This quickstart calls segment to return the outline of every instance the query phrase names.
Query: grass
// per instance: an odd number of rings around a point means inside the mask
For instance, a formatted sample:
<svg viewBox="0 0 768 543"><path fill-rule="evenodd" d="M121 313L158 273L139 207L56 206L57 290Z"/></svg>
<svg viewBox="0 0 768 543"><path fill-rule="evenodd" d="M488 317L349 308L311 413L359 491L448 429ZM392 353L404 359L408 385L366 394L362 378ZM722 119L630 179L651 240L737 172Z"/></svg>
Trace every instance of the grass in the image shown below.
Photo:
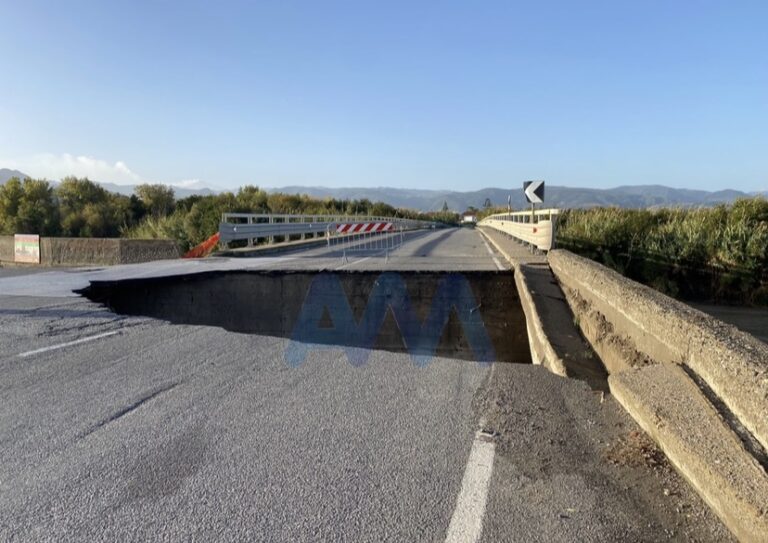
<svg viewBox="0 0 768 543"><path fill-rule="evenodd" d="M147 217L139 224L130 228L123 229L121 233L123 237L135 239L172 239L177 241L183 251L189 250L193 245L185 228L183 216L179 213L175 213L170 215L157 218L151 217Z"/></svg>
<svg viewBox="0 0 768 543"><path fill-rule="evenodd" d="M738 200L732 204L706 208L684 209L635 210L615 208L596 208L585 210L570 210L563 213L558 223L558 245L598 261L630 277L674 296L689 299L702 299L745 304L768 305L768 199L758 197Z"/></svg>

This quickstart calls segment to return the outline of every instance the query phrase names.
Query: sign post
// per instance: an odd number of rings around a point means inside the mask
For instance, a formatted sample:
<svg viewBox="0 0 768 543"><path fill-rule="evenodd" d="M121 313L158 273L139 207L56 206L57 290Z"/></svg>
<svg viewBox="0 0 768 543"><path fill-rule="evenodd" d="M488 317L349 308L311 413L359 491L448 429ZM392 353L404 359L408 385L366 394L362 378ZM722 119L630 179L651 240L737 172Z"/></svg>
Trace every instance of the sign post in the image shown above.
<svg viewBox="0 0 768 543"><path fill-rule="evenodd" d="M535 207L536 203L543 203L544 199L544 180L535 180L533 181L525 181L523 184L524 193L527 199L531 204L531 223L534 233L536 232L536 227L532 225L536 224ZM533 252L533 245L531 245L531 252Z"/></svg>
<svg viewBox="0 0 768 543"><path fill-rule="evenodd" d="M535 181L525 181L523 184L524 193L526 197L527 201L531 203L531 223L535 223L535 204L544 202L544 180L537 180Z"/></svg>
<svg viewBox="0 0 768 543"><path fill-rule="evenodd" d="M40 264L40 239L39 235L16 234L14 237L14 262Z"/></svg>

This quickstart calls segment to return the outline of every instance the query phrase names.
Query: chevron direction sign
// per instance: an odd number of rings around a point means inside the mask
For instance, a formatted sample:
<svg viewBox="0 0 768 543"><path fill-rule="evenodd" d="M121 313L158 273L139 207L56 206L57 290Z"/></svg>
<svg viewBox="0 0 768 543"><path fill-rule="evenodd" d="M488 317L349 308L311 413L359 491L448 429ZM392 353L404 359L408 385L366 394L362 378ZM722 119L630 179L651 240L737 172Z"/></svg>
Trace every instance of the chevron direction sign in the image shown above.
<svg viewBox="0 0 768 543"><path fill-rule="evenodd" d="M537 203L543 203L544 199L544 195L545 183L542 179L537 181L525 181L523 185L525 195L528 201L528 202L536 204Z"/></svg>

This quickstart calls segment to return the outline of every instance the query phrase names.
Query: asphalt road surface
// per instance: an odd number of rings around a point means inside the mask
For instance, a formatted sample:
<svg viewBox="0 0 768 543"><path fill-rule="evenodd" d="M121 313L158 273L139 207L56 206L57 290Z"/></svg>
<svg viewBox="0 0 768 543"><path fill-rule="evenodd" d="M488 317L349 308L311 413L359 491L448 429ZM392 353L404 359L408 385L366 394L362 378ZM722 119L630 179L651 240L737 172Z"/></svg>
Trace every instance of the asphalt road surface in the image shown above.
<svg viewBox="0 0 768 543"><path fill-rule="evenodd" d="M219 328L170 324L148 318L119 316L72 293L92 280L185 274L214 269L496 269L505 265L473 230L440 230L406 236L403 246L387 254L350 254L344 262L336 248L319 247L256 259L214 259L27 274L0 273L0 541L184 540L329 541L581 541L729 540L727 531L674 472L611 397L602 397L583 383L554 376L541 367L521 364L483 364L437 357L424 367L415 366L408 355L375 350L361 368L350 365L342 349L318 348L297 368L285 362L287 339L227 332Z"/></svg>

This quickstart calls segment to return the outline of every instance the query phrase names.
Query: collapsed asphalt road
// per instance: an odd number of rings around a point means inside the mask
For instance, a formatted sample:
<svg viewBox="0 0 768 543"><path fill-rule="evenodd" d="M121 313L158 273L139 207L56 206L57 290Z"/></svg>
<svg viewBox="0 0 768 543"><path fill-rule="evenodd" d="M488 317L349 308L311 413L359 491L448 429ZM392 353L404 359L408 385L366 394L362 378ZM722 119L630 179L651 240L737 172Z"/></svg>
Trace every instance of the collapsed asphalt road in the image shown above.
<svg viewBox="0 0 768 543"><path fill-rule="evenodd" d="M482 541L729 540L728 532L676 474L610 396L603 396L580 382L557 377L538 366L502 363L487 364L439 356L420 366L406 353L372 350L361 366L350 364L343 349L313 348L299 366L286 363L287 338L229 332L217 327L173 324L148 317L118 315L79 297L29 295L62 275L38 274L21 284L18 277L0 281L0 540L261 540L440 541L478 536Z"/></svg>

